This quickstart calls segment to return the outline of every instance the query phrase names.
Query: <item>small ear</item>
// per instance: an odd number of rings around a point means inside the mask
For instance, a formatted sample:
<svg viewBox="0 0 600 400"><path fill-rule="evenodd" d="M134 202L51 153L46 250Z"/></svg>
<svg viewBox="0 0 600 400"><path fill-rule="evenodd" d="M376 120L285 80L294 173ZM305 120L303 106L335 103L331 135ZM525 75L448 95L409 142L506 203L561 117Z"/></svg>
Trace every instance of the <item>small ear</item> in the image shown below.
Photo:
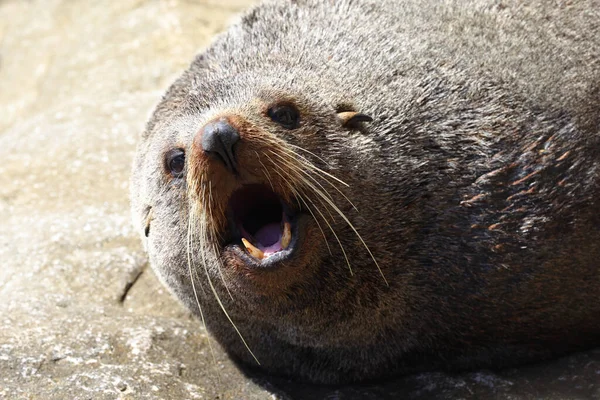
<svg viewBox="0 0 600 400"><path fill-rule="evenodd" d="M150 233L150 229L152 221L154 217L152 209L151 208L148 212L148 214L145 220L145 227L144 231L145 237L148 237Z"/></svg>
<svg viewBox="0 0 600 400"><path fill-rule="evenodd" d="M343 127L350 127L357 123L362 122L372 122L373 118L365 114L363 114L353 111L347 111L338 113L338 117Z"/></svg>

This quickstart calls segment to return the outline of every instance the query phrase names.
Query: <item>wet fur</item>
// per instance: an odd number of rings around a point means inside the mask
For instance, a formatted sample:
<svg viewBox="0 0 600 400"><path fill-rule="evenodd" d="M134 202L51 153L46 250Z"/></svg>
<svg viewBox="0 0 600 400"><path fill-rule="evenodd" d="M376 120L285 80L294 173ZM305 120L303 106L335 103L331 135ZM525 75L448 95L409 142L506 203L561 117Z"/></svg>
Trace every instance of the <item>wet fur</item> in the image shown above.
<svg viewBox="0 0 600 400"><path fill-rule="evenodd" d="M166 93L147 126L138 149L132 180L133 216L158 276L187 307L198 314L188 266L188 255L207 328L235 359L275 374L328 383L366 380L427 369L496 367L537 360L600 343L600 185L600 5L597 0L570 2L469 1L441 2L431 0L279 1L255 7L203 52ZM219 251L187 236L190 218L206 218L206 224L192 223L194 229L214 225L214 233L194 232L216 240L225 218L207 211L208 202L217 209L233 189L214 182L213 201L201 200L191 184L203 173L208 182L224 175L217 167L203 167L201 155L189 162L187 179L173 180L164 169L164 152L179 145L192 155L194 134L210 119L223 114L240 115L257 133L251 143L272 176L277 176L261 148L275 137L282 155L287 143L312 151L327 163L309 154L302 155L349 185L336 184L358 209L358 213L331 185L328 192L374 253L388 285L351 228L325 205L319 207L339 237L351 263L352 275L331 230L324 229L329 249L315 222L307 222L302 258L274 271L251 271L234 259L218 259ZM303 112L303 129L295 133L278 129L261 111L272 101L292 100ZM356 110L374 119L351 129L340 124L336 112ZM247 179L268 183L258 162L247 157ZM259 362L259 367L214 298L210 284ZM279 177L282 195L290 195L290 187ZM198 210L190 217L190 205L199 202Z"/></svg>

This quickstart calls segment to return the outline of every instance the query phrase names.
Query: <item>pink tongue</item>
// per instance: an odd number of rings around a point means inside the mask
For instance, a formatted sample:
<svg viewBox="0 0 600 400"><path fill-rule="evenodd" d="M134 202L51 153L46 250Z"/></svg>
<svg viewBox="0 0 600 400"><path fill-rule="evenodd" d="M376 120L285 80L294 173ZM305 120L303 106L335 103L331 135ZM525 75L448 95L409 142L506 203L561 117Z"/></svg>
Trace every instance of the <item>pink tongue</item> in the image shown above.
<svg viewBox="0 0 600 400"><path fill-rule="evenodd" d="M268 248L279 242L281 235L280 223L271 223L260 228L254 235L254 237L258 243L262 248Z"/></svg>

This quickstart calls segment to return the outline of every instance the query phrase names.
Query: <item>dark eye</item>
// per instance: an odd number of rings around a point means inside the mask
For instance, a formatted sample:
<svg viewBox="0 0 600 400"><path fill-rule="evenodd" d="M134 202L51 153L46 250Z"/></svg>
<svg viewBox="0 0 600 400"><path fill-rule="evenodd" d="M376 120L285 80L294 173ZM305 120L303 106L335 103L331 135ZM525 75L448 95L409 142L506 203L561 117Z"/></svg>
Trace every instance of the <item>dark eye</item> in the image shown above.
<svg viewBox="0 0 600 400"><path fill-rule="evenodd" d="M299 127L300 115L298 109L291 105L278 105L273 107L268 110L268 116L275 122L287 129L295 129Z"/></svg>
<svg viewBox="0 0 600 400"><path fill-rule="evenodd" d="M171 174L174 178L178 178L182 177L185 166L185 154L183 150L178 148L179 149L173 149L166 153L165 161L166 167Z"/></svg>

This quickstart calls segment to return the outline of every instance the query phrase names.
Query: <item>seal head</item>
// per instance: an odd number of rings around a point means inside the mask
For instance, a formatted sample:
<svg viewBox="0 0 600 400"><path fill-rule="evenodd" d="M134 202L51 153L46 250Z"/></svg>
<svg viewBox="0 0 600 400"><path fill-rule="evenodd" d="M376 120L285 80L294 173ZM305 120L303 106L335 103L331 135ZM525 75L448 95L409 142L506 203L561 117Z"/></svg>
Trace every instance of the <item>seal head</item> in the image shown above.
<svg viewBox="0 0 600 400"><path fill-rule="evenodd" d="M139 144L132 174L133 217L157 275L190 310L197 314L234 359L274 374L327 383L358 381L435 368L457 369L508 365L542 359L599 342L600 236L599 155L600 97L598 72L600 37L592 12L580 12L578 4L557 13L536 2L524 14L517 3L500 9L482 1L440 6L434 1L375 1L329 2L281 0L254 8L202 53L168 91L154 113ZM584 33L567 41L560 33L565 30Z"/></svg>

